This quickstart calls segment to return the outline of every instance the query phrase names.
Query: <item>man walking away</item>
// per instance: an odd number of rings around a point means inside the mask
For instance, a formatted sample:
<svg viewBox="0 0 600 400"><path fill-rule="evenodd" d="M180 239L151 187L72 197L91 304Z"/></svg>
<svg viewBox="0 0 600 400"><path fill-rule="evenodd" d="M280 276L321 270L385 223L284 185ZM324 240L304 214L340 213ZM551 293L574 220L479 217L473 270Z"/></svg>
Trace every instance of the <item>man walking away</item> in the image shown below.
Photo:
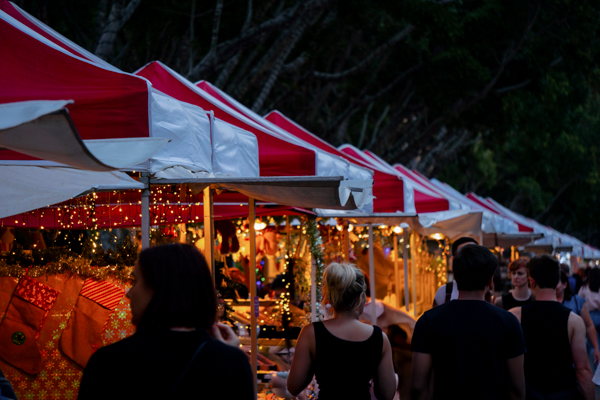
<svg viewBox="0 0 600 400"><path fill-rule="evenodd" d="M454 281L449 281L446 285L439 287L435 295L433 303L432 308L458 298L458 287ZM451 249L452 250L451 255L452 258L457 254L458 250L468 244L478 244L476 240L470 237L460 237L452 244Z"/></svg>
<svg viewBox="0 0 600 400"><path fill-rule="evenodd" d="M527 391L527 399L536 400L540 399L565 400L582 399L591 400L595 397L591 370L586 356L585 341L585 326L582 319L557 301L555 288L558 284L560 267L557 260L547 255L533 257L528 263L530 284L535 299L532 303L509 310L520 320L528 352L525 356L525 375Z"/></svg>
<svg viewBox="0 0 600 400"><path fill-rule="evenodd" d="M525 383L523 371L523 355L525 351L525 343L519 322L512 314L489 303L484 300L485 293L492 284L494 272L497 267L497 259L487 248L477 245L468 245L459 250L454 258L454 273L459 292L458 300L448 302L426 312L417 322L412 340L413 364L411 387L412 398L416 400L429 398L430 381L433 380L433 399L504 399L523 400L525 396Z"/></svg>

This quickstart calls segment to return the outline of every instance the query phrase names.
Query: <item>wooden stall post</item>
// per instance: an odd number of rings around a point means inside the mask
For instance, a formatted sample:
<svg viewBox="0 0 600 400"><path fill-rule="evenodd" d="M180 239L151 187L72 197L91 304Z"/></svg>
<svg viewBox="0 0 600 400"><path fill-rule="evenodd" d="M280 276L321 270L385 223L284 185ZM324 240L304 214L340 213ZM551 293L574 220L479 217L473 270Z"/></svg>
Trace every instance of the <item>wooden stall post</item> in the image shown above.
<svg viewBox="0 0 600 400"><path fill-rule="evenodd" d="M316 284L316 262L312 254L310 254L311 272L311 290L310 294L311 302L311 322L315 322L318 320L317 313L316 305L317 301Z"/></svg>
<svg viewBox="0 0 600 400"><path fill-rule="evenodd" d="M150 203L150 194L149 173L144 172L141 173L140 182L146 187L142 190L141 205L141 218L142 250L150 247L150 209L149 211Z"/></svg>
<svg viewBox="0 0 600 400"><path fill-rule="evenodd" d="M350 242L349 237L349 230L348 232L349 224L346 220L343 224L343 252L344 262L348 263L350 262L349 253Z"/></svg>
<svg viewBox="0 0 600 400"><path fill-rule="evenodd" d="M371 302L370 313L372 324L377 326L376 305L375 279L374 253L373 244L373 228L372 224L369 224L368 231L368 243L369 247L368 251L369 261L369 270Z"/></svg>
<svg viewBox="0 0 600 400"><path fill-rule="evenodd" d="M408 248L409 236L408 232L405 227L403 230L403 252L404 274L404 279L405 277L404 286L405 308L408 313L409 311L409 288L408 283L409 285L408 274Z"/></svg>
<svg viewBox="0 0 600 400"><path fill-rule="evenodd" d="M214 282L215 276L214 249L214 225L213 202L213 192L209 185L204 189L203 196L204 226L204 238L205 244L204 255L208 266L209 266Z"/></svg>
<svg viewBox="0 0 600 400"><path fill-rule="evenodd" d="M415 234L413 231L410 235L411 262L411 271L412 287L413 293L412 291L413 305L413 315L417 318L417 294L416 271L416 256L415 245L416 239Z"/></svg>
<svg viewBox="0 0 600 400"><path fill-rule="evenodd" d="M400 275L398 263L398 236L395 232L393 236L394 238L394 265L395 283L396 305L397 308L400 308L401 304L400 295ZM406 264L405 267L406 269Z"/></svg>
<svg viewBox="0 0 600 400"><path fill-rule="evenodd" d="M252 371L254 377L255 393L257 393L257 353L258 349L257 342L257 321L259 306L259 302L257 294L256 275L256 236L254 224L255 224L255 198L249 198L249 240L250 244L249 263L249 284L251 304L251 308L250 312L251 316L251 347L250 354Z"/></svg>

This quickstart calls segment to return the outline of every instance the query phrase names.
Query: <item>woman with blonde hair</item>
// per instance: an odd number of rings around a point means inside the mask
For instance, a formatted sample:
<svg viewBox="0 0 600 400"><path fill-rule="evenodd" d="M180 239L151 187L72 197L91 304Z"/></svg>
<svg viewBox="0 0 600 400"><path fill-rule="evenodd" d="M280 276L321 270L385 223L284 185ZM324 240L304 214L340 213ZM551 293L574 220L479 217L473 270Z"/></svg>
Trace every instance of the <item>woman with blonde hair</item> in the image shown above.
<svg viewBox="0 0 600 400"><path fill-rule="evenodd" d="M374 393L379 400L389 400L393 398L396 390L396 383L392 360L392 351L388 338L379 327L369 325L359 321L366 299L365 277L362 271L354 265L333 263L326 268L323 279L324 303L329 303L333 312L333 318L326 321L319 321L304 327L298 339L294 358L287 382L289 393L297 395L308 386L314 375L319 386L319 400L342 399L370 400L370 380L374 382Z"/></svg>

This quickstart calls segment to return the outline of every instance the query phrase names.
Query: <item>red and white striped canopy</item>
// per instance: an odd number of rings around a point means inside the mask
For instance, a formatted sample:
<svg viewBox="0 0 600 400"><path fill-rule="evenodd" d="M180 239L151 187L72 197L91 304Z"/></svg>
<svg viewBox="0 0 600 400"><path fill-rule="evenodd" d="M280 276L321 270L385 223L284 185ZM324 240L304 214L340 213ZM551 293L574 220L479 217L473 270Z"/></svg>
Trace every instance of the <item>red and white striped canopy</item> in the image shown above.
<svg viewBox="0 0 600 400"><path fill-rule="evenodd" d="M259 155L260 176L315 176L315 155L313 151L281 139L274 136L263 127L232 109L228 106L199 89L186 79L160 62L155 61L138 70L136 74L149 80L156 89L181 101L196 105L206 110L213 111L216 118L249 132L255 135L258 141Z"/></svg>
<svg viewBox="0 0 600 400"><path fill-rule="evenodd" d="M7 12L24 19L9 2L0 0L0 54L0 104L12 103L36 100L69 100L73 102L65 106L82 139L146 138L150 137L150 129L148 109L150 86L146 81L134 76L101 66L66 50L13 18ZM8 150L0 150L0 160L31 160L32 157Z"/></svg>
<svg viewBox="0 0 600 400"><path fill-rule="evenodd" d="M373 213L386 213L405 212L404 193L404 188L401 179L395 174L386 173L364 161L348 153L341 151L307 130L280 112L276 110L266 114L265 119L304 141L329 153L343 158L357 166L373 170L373 177L374 181L373 188Z"/></svg>

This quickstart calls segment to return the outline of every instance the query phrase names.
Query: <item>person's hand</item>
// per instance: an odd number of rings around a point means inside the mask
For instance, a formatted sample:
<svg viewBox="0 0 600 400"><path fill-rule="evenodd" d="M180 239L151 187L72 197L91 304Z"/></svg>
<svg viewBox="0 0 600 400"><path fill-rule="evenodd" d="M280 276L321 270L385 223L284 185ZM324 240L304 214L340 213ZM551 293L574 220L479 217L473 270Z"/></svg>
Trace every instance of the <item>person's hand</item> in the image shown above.
<svg viewBox="0 0 600 400"><path fill-rule="evenodd" d="M209 332L215 339L219 340L224 343L234 347L240 347L240 340L231 327L225 324L217 322L210 328Z"/></svg>
<svg viewBox="0 0 600 400"><path fill-rule="evenodd" d="M595 366L598 366L600 362L600 351L597 350L599 349L594 349L593 354L593 361Z"/></svg>

